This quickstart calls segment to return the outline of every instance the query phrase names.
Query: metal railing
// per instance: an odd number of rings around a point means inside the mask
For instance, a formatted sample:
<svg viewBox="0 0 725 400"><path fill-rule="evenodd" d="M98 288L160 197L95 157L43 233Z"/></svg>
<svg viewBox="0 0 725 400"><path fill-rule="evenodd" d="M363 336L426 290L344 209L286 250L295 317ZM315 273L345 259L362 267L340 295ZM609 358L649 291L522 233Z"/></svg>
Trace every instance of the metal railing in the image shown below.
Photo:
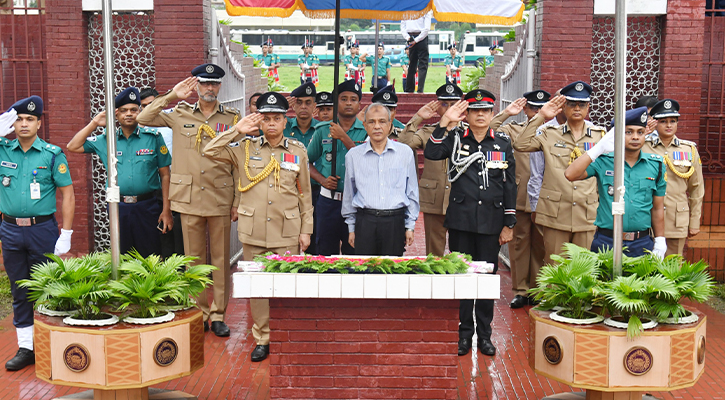
<svg viewBox="0 0 725 400"><path fill-rule="evenodd" d="M526 28L520 38L517 38L517 47L512 59L505 65L504 72L501 77L499 106L501 111L514 101L522 96L523 93L532 90L533 82L533 62L529 62L535 55L533 43L535 24L535 13L532 8L526 23ZM519 122L524 121L526 118L522 111L519 115L510 117Z"/></svg>
<svg viewBox="0 0 725 400"><path fill-rule="evenodd" d="M211 35L211 39L210 56L212 63L219 65L226 72L218 100L224 105L238 109L243 117L245 112L246 90L246 77L241 71L241 63L235 59L230 48L230 39L225 34L222 26L215 17L213 9L210 27ZM238 240L237 227L238 222L232 222L231 226L230 241L230 262L232 264L241 258L243 250L242 243Z"/></svg>

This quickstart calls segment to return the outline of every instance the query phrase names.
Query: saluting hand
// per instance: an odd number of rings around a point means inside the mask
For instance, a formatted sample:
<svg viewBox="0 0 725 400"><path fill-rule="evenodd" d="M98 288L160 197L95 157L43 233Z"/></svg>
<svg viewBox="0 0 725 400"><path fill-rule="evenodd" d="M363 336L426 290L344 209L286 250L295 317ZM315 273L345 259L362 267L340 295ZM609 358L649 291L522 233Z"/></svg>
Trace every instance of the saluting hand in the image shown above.
<svg viewBox="0 0 725 400"><path fill-rule="evenodd" d="M645 130L645 135L648 135L652 133L656 130L657 122L657 120L651 117L649 117Z"/></svg>
<svg viewBox="0 0 725 400"><path fill-rule="evenodd" d="M554 118L561 112L564 105L566 101L566 99L563 95L559 95L554 97L548 102L540 109L539 114L543 116L545 120L549 120Z"/></svg>
<svg viewBox="0 0 725 400"><path fill-rule="evenodd" d="M437 110L440 106L441 102L435 100L428 103L418 110L417 114L421 119L426 120L438 116Z"/></svg>
<svg viewBox="0 0 725 400"><path fill-rule="evenodd" d="M526 98L522 97L523 98L519 98L507 106L504 111L507 115L512 116L518 115L523 109L527 102Z"/></svg>
<svg viewBox="0 0 725 400"><path fill-rule="evenodd" d="M467 109L468 105L467 101L459 100L452 106L448 108L448 109L442 117L440 122L440 126L443 126L450 130L456 126L460 122L465 118L465 113Z"/></svg>
<svg viewBox="0 0 725 400"><path fill-rule="evenodd" d="M98 127L105 127L106 125L106 111L104 110L96 115L93 119L92 122Z"/></svg>
<svg viewBox="0 0 725 400"><path fill-rule="evenodd" d="M252 113L254 114L249 114L236 123L235 128L240 133L246 135L252 135L256 136L259 130L259 126L264 116L260 113Z"/></svg>
<svg viewBox="0 0 725 400"><path fill-rule="evenodd" d="M182 100L188 98L196 89L198 82L198 78L194 76L187 78L180 82L173 88L173 92L176 94L177 98L182 99Z"/></svg>

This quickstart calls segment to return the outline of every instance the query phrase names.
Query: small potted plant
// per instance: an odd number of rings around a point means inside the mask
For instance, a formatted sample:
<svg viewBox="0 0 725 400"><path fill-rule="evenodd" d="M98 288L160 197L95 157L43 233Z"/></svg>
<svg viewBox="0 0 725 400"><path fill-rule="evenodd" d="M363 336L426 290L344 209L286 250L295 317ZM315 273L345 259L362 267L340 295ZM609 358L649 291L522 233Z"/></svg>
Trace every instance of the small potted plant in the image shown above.
<svg viewBox="0 0 725 400"><path fill-rule="evenodd" d="M661 323L672 324L684 324L698 322L698 316L683 307L680 301L685 298L698 303L703 303L713 294L714 281L707 271L708 266L702 259L694 264L687 261L680 255L671 255L662 260L657 257L651 256L659 274L672 281L678 293L677 300L668 297L652 299L653 307L657 310L656 317Z"/></svg>
<svg viewBox="0 0 725 400"><path fill-rule="evenodd" d="M216 268L209 265L198 265L189 267L185 273L179 270L183 263L193 261L192 257L175 256L163 261L156 255L151 255L145 258L136 251L132 251L119 267L122 274L119 280L109 282L110 287L119 303L119 310L129 310L130 314L124 318L125 322L137 324L151 324L171 321L174 317L174 313L166 310L167 304L188 305L190 296L199 295L211 281L207 275Z"/></svg>
<svg viewBox="0 0 725 400"><path fill-rule="evenodd" d="M70 325L88 325L99 326L110 325L118 322L118 318L102 311L111 296L107 284L110 273L110 255L102 253L94 253L78 258L71 258L64 260L52 254L46 255L51 261L34 266L30 279L19 281L19 286L29 288L29 299L36 301L36 305L41 313L54 316L68 315L63 322Z"/></svg>
<svg viewBox="0 0 725 400"><path fill-rule="evenodd" d="M603 317L590 311L595 299L595 289L599 282L598 279L601 274L601 263L597 254L568 242L564 247L563 256L555 255L550 256L557 264L542 267L537 278L537 287L529 291L540 304L539 308L544 310L557 309L550 315L551 319L561 322L576 324L594 324L602 321Z"/></svg>

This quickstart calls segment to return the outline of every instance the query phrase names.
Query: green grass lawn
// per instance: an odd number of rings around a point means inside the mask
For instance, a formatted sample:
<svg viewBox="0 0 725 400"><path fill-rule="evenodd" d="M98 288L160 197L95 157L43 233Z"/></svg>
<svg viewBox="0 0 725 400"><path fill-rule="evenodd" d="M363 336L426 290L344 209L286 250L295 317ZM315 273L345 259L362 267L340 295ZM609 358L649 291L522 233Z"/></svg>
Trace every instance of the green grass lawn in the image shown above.
<svg viewBox="0 0 725 400"><path fill-rule="evenodd" d="M286 87L286 91L290 91L299 86L300 71L298 66L289 66L283 65L278 70L280 77L280 83ZM428 93L434 93L436 89L445 83L445 66L429 66L424 90ZM333 79L334 71L332 66L321 66L318 71L318 74L320 82L317 88L318 91L326 91L331 92L333 88ZM395 87L396 93L403 93L402 68L398 66L391 67L391 76L395 81ZM369 89L372 84L372 67L368 66L365 71L366 83L363 92L369 92ZM340 70L340 81L344 80L344 70ZM465 77L468 68L464 68L461 75Z"/></svg>

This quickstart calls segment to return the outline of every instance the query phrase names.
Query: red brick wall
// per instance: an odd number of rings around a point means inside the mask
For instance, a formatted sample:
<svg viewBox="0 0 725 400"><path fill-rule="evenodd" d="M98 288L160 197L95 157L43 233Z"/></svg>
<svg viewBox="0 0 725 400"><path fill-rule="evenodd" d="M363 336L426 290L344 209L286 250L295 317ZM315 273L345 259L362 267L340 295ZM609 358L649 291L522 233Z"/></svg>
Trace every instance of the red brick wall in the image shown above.
<svg viewBox="0 0 725 400"><path fill-rule="evenodd" d="M680 104L680 115L678 126L678 137L695 141L699 140L700 110L700 92L696 89L701 87L702 81L702 59L704 34L705 2L701 0L668 0L668 12L663 21L659 91L659 98L675 98Z"/></svg>
<svg viewBox="0 0 725 400"><path fill-rule="evenodd" d="M155 27L154 36L156 76L156 88L161 94L171 89L179 82L189 76L192 69L208 61L208 39L204 36L208 26L208 16L205 16L205 3L209 0L192 0L184 1L182 6L177 0L154 0ZM186 101L192 102L196 101L196 94Z"/></svg>
<svg viewBox="0 0 725 400"><path fill-rule="evenodd" d="M540 68L540 88L553 93L565 85L577 80L590 81L593 4L593 0L546 0L537 2L537 18L541 25L539 64Z"/></svg>
<svg viewBox="0 0 725 400"><path fill-rule="evenodd" d="M44 101L49 114L44 117L44 122L48 124L49 141L63 148L78 130L87 124L90 110L88 69L87 28L80 1L68 0L48 0L46 4L45 44L48 61L46 87L48 96ZM71 252L73 254L88 253L93 247L93 239L92 188L89 157L65 151L74 183L75 197L76 202ZM60 224L62 217L59 209L57 215Z"/></svg>
<svg viewBox="0 0 725 400"><path fill-rule="evenodd" d="M271 331L270 360L270 393L272 398L333 398L456 399L459 300L418 300L304 299L270 299L270 327Z"/></svg>

